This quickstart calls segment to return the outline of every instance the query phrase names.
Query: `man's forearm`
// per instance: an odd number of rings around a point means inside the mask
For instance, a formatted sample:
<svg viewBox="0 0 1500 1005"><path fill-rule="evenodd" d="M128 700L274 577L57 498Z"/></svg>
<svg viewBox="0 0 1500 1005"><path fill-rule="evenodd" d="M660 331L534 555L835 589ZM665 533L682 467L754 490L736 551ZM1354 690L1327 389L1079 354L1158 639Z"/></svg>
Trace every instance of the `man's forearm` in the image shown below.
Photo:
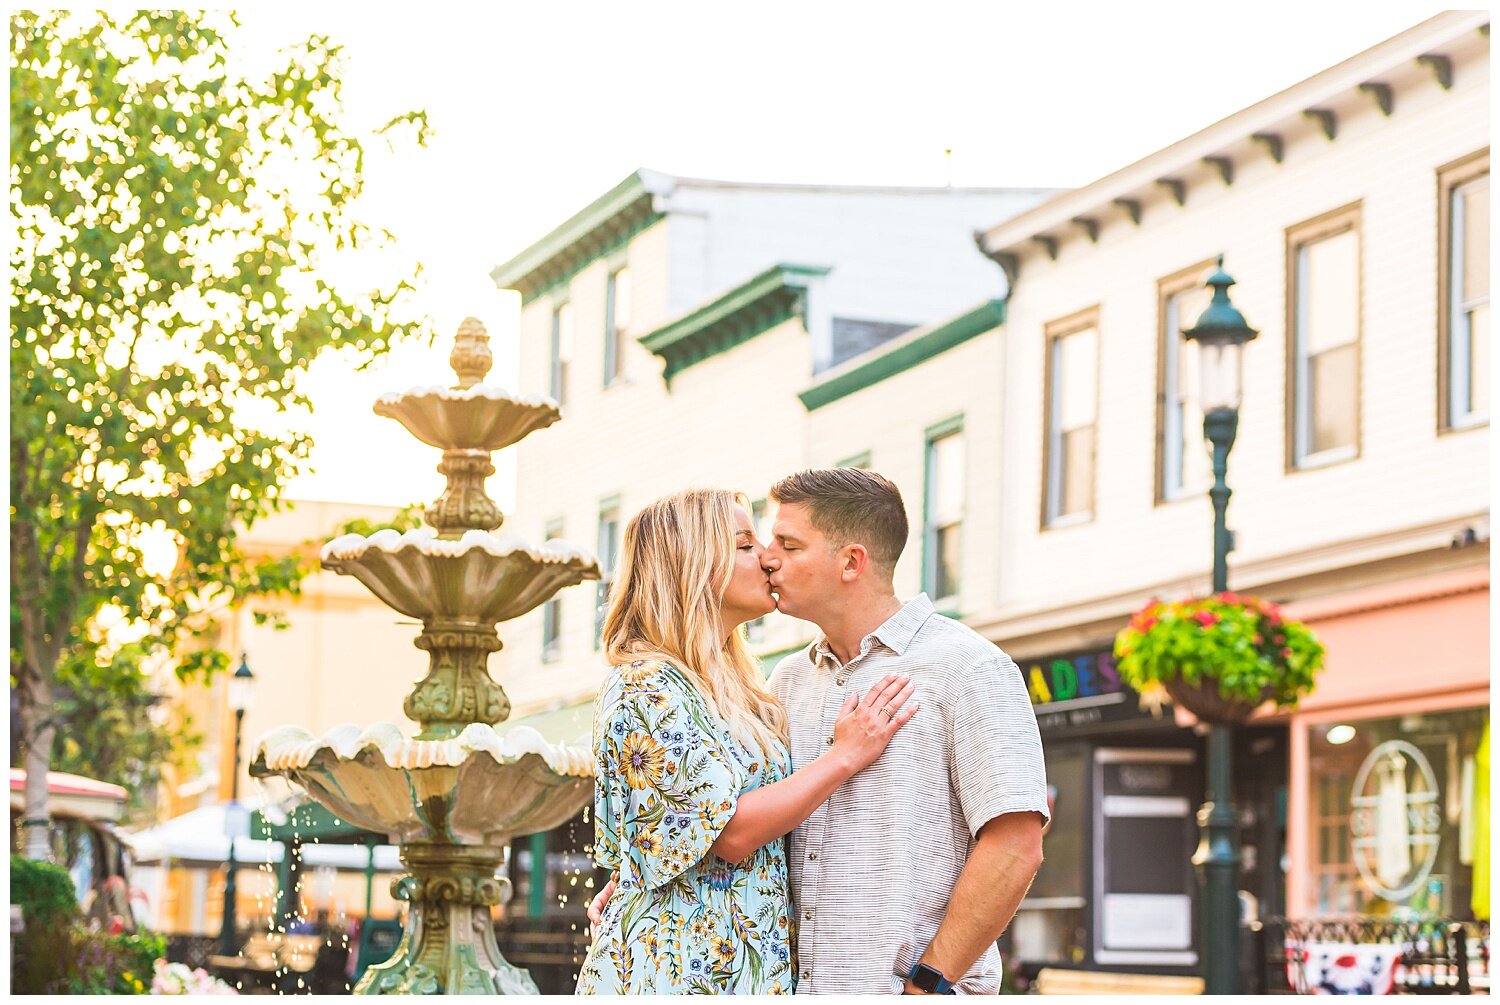
<svg viewBox="0 0 1500 1005"><path fill-rule="evenodd" d="M1040 818L1033 812L1000 816L985 825L956 883L939 929L920 961L942 973L951 981L959 981L984 951L1006 930L1041 864Z"/></svg>

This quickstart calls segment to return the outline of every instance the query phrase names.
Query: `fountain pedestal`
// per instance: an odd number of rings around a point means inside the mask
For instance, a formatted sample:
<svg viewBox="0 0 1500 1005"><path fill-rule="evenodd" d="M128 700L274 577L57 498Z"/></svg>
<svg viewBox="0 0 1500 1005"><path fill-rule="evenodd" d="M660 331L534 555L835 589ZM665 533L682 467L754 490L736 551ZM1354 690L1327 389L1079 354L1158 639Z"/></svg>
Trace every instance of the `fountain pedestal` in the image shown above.
<svg viewBox="0 0 1500 1005"><path fill-rule="evenodd" d="M496 941L490 909L503 901L510 881L496 876L510 838L556 827L586 805L592 793L592 759L586 750L553 746L527 727L497 730L512 708L503 688L488 675L488 656L502 647L495 625L527 613L570 585L601 578L597 562L587 551L561 541L535 546L512 534L496 535L504 516L484 491L484 479L495 471L489 455L558 420L558 405L547 399L516 396L480 382L492 363L487 336L477 320L464 321L450 360L460 380L454 388L424 387L380 398L375 411L400 421L418 439L442 450L447 490L424 514L432 530L350 535L329 542L321 553L323 568L357 578L388 606L423 623L414 645L428 654L429 672L406 697L402 708L421 730L409 740L392 724L338 726L319 738L296 726L278 727L256 742L250 771L256 776L280 775L295 783L340 817L398 840L407 874L393 884L393 895L409 903L404 934L392 958L370 967L354 989L356 994L537 994L532 978L503 959Z"/></svg>
<svg viewBox="0 0 1500 1005"><path fill-rule="evenodd" d="M537 987L526 972L511 965L502 956L496 941L490 908L502 902L506 881L495 876L503 857L503 847L413 844L402 847L401 860L409 873L392 884L393 895L412 904L410 920L392 958L369 968L354 988L354 994L538 994Z"/></svg>

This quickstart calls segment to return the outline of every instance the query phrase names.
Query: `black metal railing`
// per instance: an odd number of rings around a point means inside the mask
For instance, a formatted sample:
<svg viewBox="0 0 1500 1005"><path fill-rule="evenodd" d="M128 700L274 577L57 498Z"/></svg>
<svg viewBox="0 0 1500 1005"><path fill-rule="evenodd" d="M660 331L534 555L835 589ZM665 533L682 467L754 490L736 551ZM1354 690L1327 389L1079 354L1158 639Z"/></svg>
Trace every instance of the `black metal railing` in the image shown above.
<svg viewBox="0 0 1500 1005"><path fill-rule="evenodd" d="M1262 963L1258 986L1241 988L1250 993L1308 994L1339 991L1340 981L1373 982L1375 991L1382 991L1387 979L1394 994L1469 994L1488 991L1490 974L1489 923L1448 919L1399 920L1358 916L1330 918L1269 918L1250 929L1251 955ZM1373 947L1389 947L1384 955L1373 952Z"/></svg>
<svg viewBox="0 0 1500 1005"><path fill-rule="evenodd" d="M208 957L218 952L219 935L182 935L167 935L167 946L166 959L171 963L180 963L192 968L208 968Z"/></svg>
<svg viewBox="0 0 1500 1005"><path fill-rule="evenodd" d="M574 917L560 916L539 918L515 917L496 922L495 931L500 950L507 960L515 966L528 971L542 995L572 995L576 986L577 977L590 945L587 920Z"/></svg>

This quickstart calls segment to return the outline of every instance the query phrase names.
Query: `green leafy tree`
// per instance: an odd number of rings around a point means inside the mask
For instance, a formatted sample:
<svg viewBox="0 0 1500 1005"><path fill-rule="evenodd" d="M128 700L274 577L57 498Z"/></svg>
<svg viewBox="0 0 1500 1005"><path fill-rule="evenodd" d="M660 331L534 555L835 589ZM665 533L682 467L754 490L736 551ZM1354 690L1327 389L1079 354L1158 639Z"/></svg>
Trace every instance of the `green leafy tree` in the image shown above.
<svg viewBox="0 0 1500 1005"><path fill-rule="evenodd" d="M340 48L319 36L284 51L264 76L240 69L230 57L239 26L232 14L179 12L46 12L21 12L12 17L11 112L11 465L12 687L19 692L25 768L26 855L46 857L46 777L63 711L88 714L59 683L60 666L86 690L109 691L100 677L133 665L99 629L106 611L127 626L140 653L169 651L180 677L204 679L230 662L213 644L213 613L252 595L291 595L306 567L299 556L252 559L239 548L237 534L282 505L281 487L303 467L311 445L294 420L308 404L297 380L325 350L361 367L418 326L410 311L413 269L392 273L356 295L325 279L336 257L380 249L391 237L356 218L368 141L343 124ZM425 118L408 112L383 129L426 140Z"/></svg>
<svg viewBox="0 0 1500 1005"><path fill-rule="evenodd" d="M55 717L69 726L56 738L52 768L122 785L130 795L124 808L127 822L150 823L154 817L154 805L164 766L186 767L203 739L183 710L170 708L152 688L151 655L141 643L128 643L106 653L97 643L85 642L72 646L56 670Z"/></svg>

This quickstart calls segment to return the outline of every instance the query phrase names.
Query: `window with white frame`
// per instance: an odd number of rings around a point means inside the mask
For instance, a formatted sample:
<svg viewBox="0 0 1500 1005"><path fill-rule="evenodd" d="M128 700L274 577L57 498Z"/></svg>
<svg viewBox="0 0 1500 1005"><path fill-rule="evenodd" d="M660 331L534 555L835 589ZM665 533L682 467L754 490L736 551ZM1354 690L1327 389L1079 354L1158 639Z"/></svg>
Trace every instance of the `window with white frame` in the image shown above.
<svg viewBox="0 0 1500 1005"><path fill-rule="evenodd" d="M1439 380L1443 428L1458 429L1487 423L1489 407L1489 202L1488 153L1487 149L1440 171L1440 337L1439 356L1441 368Z"/></svg>
<svg viewBox="0 0 1500 1005"><path fill-rule="evenodd" d="M602 641L602 630L614 579L620 540L620 513L618 499L611 499L601 503L598 522L597 553L601 576L596 589L595 648L600 648Z"/></svg>
<svg viewBox="0 0 1500 1005"><path fill-rule="evenodd" d="M562 303L553 308L550 344L550 396L560 404L565 403L568 384L568 375L573 353L573 312L571 303Z"/></svg>
<svg viewBox="0 0 1500 1005"><path fill-rule="evenodd" d="M1161 353L1161 381L1157 452L1160 477L1156 495L1159 501L1201 496L1211 482L1211 466L1203 435L1203 416L1198 396L1199 367L1197 343L1182 336L1182 329L1192 327L1210 302L1211 292L1203 283L1213 264L1205 262L1159 282L1159 342Z"/></svg>
<svg viewBox="0 0 1500 1005"><path fill-rule="evenodd" d="M1044 524L1050 528L1090 520L1094 503L1095 455L1098 403L1098 340L1097 309L1048 325L1047 350L1047 396Z"/></svg>
<svg viewBox="0 0 1500 1005"><path fill-rule="evenodd" d="M625 352L625 338L631 322L632 300L631 273L627 265L608 273L606 295L604 362L604 386L608 387L620 377L623 371Z"/></svg>
<svg viewBox="0 0 1500 1005"><path fill-rule="evenodd" d="M542 605L542 662L552 662L561 657L561 598L555 595ZM562 538L563 533L563 524L561 520L555 520L548 523L545 532L546 541Z"/></svg>
<svg viewBox="0 0 1500 1005"><path fill-rule="evenodd" d="M960 592L961 560L961 536L964 510L966 475L965 444L961 417L931 428L926 431L924 561L923 589L941 606L943 601L956 602Z"/></svg>
<svg viewBox="0 0 1500 1005"><path fill-rule="evenodd" d="M1355 205L1289 230L1289 297L1291 342L1290 445L1292 467L1310 467L1355 457L1359 448L1359 355L1361 303L1359 205Z"/></svg>

